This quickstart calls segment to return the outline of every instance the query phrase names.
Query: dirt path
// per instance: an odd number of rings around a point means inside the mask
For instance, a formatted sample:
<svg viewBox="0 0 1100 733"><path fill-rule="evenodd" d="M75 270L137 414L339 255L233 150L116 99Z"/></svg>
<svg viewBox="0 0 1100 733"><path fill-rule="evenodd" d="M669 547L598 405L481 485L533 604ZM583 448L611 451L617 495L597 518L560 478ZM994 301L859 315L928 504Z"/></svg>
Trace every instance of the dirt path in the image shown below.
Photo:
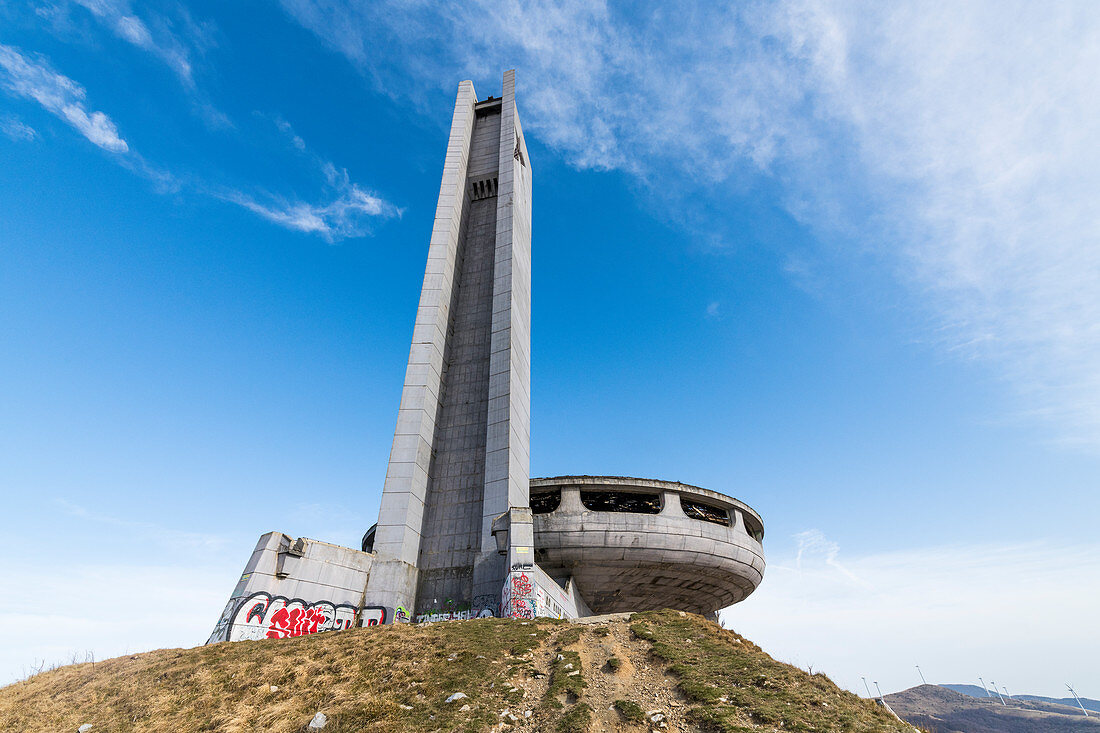
<svg viewBox="0 0 1100 733"><path fill-rule="evenodd" d="M509 708L517 720L505 719L499 730L540 731L545 720L545 713L540 714L540 706L550 685L550 674L560 649L578 653L581 661L581 673L587 685L577 701L564 695L558 699L568 707L574 704L587 703L593 710L590 733L622 733L652 730L675 732L689 730L684 721L685 706L671 675L665 673L663 665L650 657L648 643L634 638L626 623L571 625L564 627L532 653L528 664L518 668L513 683L520 692L509 694L522 704ZM629 723L613 705L618 699L636 703L645 714L657 710L661 715ZM611 659L619 660L617 669L612 669Z"/></svg>

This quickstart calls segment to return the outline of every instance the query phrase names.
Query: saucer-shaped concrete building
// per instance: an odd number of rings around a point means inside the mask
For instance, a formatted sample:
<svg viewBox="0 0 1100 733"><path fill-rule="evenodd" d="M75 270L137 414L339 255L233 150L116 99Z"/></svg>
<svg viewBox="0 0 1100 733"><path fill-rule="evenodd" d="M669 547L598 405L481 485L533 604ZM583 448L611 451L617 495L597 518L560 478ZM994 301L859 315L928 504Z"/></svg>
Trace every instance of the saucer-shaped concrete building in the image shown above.
<svg viewBox="0 0 1100 733"><path fill-rule="evenodd" d="M646 610L670 607L708 615L744 599L760 584L764 573L763 526L759 515L744 503L721 493L682 483L623 477L567 476L532 479L530 500L534 521L535 562L558 583L573 582L589 609L596 614Z"/></svg>
<svg viewBox="0 0 1100 733"><path fill-rule="evenodd" d="M488 616L573 618L593 614L671 607L708 614L745 599L760 584L764 570L762 518L742 501L709 489L661 480L600 476L530 477L530 389L532 168L517 107L514 72L505 73L502 96L479 100L470 81L461 82L456 98L422 286L378 518L359 551L275 532L262 535L211 637L211 641L284 636L379 623L465 619Z"/></svg>

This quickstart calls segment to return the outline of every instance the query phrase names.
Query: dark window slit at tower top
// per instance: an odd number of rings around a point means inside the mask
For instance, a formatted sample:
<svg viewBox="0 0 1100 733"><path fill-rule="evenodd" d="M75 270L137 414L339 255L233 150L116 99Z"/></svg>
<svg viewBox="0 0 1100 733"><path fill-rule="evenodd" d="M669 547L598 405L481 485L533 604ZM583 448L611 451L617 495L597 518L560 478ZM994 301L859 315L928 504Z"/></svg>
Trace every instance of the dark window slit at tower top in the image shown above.
<svg viewBox="0 0 1100 733"><path fill-rule="evenodd" d="M497 195L497 177L491 177L470 182L469 189L471 199L475 201L493 197Z"/></svg>

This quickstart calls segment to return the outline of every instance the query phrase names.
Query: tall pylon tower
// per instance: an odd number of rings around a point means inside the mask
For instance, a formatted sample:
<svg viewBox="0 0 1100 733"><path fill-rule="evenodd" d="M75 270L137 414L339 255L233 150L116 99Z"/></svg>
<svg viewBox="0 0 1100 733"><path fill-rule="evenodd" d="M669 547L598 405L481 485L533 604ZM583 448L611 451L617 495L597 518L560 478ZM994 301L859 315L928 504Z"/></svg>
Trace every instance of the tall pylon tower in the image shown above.
<svg viewBox="0 0 1100 733"><path fill-rule="evenodd" d="M447 604L496 615L505 578L513 560L533 560L529 504L531 256L532 173L515 100L515 73L505 72L501 97L478 101L473 84L463 80L458 89L418 310L373 546L374 560L365 594L366 602L415 614ZM521 518L509 528L508 516ZM498 544L494 531L508 538Z"/></svg>

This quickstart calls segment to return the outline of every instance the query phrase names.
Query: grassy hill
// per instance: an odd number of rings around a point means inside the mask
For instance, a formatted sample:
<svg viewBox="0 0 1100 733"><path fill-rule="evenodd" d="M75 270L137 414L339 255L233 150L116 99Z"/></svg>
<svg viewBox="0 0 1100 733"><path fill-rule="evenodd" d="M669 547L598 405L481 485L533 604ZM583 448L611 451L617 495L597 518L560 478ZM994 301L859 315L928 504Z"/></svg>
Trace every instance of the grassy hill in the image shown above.
<svg viewBox="0 0 1100 733"><path fill-rule="evenodd" d="M1014 694L1010 699L1049 703L1066 706L1079 709L1077 700L1071 697L1056 698L1043 696L1023 694ZM976 685L960 684L940 684L939 686L973 697L982 698L990 697L983 688ZM1088 711L1100 713L1100 700L1093 699L1081 696L1080 702Z"/></svg>
<svg viewBox="0 0 1100 733"><path fill-rule="evenodd" d="M1025 700L1018 698L1006 698L1007 705L1001 703L999 698L974 698L943 686L921 685L905 691L885 696L888 704L902 717L935 733L1100 733L1100 720L1096 717L1085 717L1079 708L1060 704Z"/></svg>
<svg viewBox="0 0 1100 733"><path fill-rule="evenodd" d="M748 640L698 616L672 611L638 613L628 619L582 624L540 619L528 622L493 619L416 626L399 624L289 639L219 644L187 650L167 650L60 668L0 689L0 731L75 731L83 724L92 724L91 733L114 731L303 731L318 711L327 716L326 733L353 731L708 731L913 731L879 706L838 688L824 674L811 674L774 660Z"/></svg>

